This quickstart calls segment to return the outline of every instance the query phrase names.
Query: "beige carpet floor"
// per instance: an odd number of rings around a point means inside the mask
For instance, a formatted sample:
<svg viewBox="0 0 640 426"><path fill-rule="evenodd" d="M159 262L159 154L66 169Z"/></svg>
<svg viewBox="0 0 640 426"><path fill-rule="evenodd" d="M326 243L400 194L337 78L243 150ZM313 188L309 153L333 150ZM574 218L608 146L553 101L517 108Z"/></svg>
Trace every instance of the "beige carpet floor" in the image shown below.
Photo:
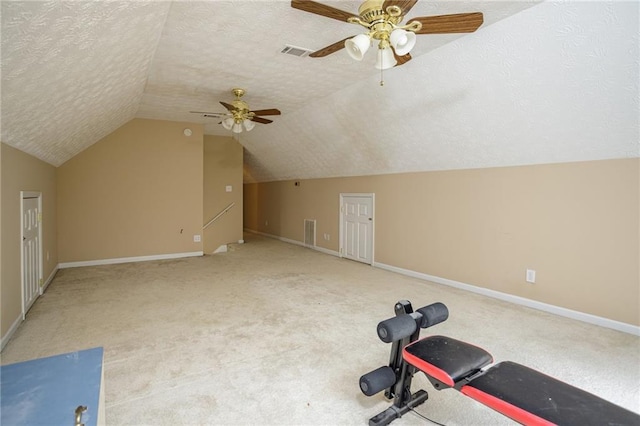
<svg viewBox="0 0 640 426"><path fill-rule="evenodd" d="M43 296L39 298L1 355L4 364L100 346L105 350L106 421L110 425L281 425L313 425L367 424L368 419L390 405L382 394L367 398L359 392L358 377L388 362L389 346L377 339L376 323L393 315L394 302L408 298L416 308L438 301L449 306L450 319L426 332L451 336L486 348L497 361L510 360L525 364L580 387L634 411L640 412L640 338L397 274L249 233L245 244L232 246L229 252L204 257L68 269L61 270ZM413 389L426 388L431 398L416 411L447 425L481 425L512 424L509 420L452 390L435 391L422 375L416 376ZM393 423L399 425L428 424L411 412Z"/></svg>

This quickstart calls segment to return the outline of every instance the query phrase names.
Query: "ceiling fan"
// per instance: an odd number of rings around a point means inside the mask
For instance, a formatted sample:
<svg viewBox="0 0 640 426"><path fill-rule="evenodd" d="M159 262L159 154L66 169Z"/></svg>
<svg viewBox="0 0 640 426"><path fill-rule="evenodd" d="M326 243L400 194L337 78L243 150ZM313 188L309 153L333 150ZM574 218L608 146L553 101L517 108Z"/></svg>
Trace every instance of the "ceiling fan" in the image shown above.
<svg viewBox="0 0 640 426"><path fill-rule="evenodd" d="M400 25L405 16L419 0L366 0L359 6L359 16L312 0L291 0L292 8L359 25L366 29L365 33L341 40L312 53L310 57L323 57L336 52L346 47L349 55L356 60L361 60L374 40L378 41L378 56L376 68L383 70L397 65L401 65L411 60L410 51L415 44L416 34L433 34L466 33L474 32L483 22L483 13L476 12L412 18L404 25Z"/></svg>
<svg viewBox="0 0 640 426"><path fill-rule="evenodd" d="M224 113L193 111L189 112L199 114L205 117L222 118L221 124L227 130L231 130L235 133L241 133L243 128L247 131L254 129L255 123L268 124L274 121L266 119L260 116L280 115L282 113L277 109L250 110L248 104L244 101L240 99L245 93L245 89L235 88L231 91L237 98L231 104L221 101L220 102L228 111Z"/></svg>

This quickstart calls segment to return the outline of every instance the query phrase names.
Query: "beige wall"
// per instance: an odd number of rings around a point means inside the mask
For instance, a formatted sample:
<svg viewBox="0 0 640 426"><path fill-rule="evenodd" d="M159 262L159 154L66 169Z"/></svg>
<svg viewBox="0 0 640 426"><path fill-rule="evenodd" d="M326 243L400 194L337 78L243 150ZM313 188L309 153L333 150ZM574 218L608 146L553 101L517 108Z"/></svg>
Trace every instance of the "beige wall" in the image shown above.
<svg viewBox="0 0 640 426"><path fill-rule="evenodd" d="M230 137L213 136L205 135L204 143L204 223L208 222L232 203L236 204L203 231L205 253L212 253L222 245L229 243L236 243L242 238L243 232L242 204L243 156L243 150L241 145ZM226 191L226 186L231 186L231 192Z"/></svg>
<svg viewBox="0 0 640 426"><path fill-rule="evenodd" d="M59 255L61 263L153 255L199 252L203 250L202 242L193 242L193 236L202 232L203 216L203 127L198 124L140 119L134 119L68 161L58 168L58 215ZM192 137L185 136L182 131L189 126L193 131Z"/></svg>
<svg viewBox="0 0 640 426"><path fill-rule="evenodd" d="M331 234L331 241L318 238L317 245L333 251L339 251L339 193L375 192L375 261L384 264L494 290L634 325L640 325L640 210L640 159L627 159L563 164L309 180L302 180L299 187L288 181L245 185L245 228L299 241L303 241L303 219L317 219L317 235ZM536 284L525 283L525 271L528 267L537 271Z"/></svg>
<svg viewBox="0 0 640 426"><path fill-rule="evenodd" d="M42 223L43 279L47 280L55 272L58 261L56 219L56 169L50 165L3 143L1 147L1 251L0 296L1 320L0 329L3 338L14 322L21 317L21 228L20 214L21 206L20 191L42 192Z"/></svg>

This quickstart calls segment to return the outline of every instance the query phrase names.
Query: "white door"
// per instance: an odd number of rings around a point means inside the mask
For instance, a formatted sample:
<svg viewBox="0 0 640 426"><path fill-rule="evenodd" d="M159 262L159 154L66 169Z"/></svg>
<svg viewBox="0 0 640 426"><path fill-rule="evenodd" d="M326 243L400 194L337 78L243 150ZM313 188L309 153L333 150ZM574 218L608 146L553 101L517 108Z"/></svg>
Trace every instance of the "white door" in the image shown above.
<svg viewBox="0 0 640 426"><path fill-rule="evenodd" d="M41 266L41 260L40 221L41 217L39 196L27 196L23 195L22 202L22 245L23 249L22 254L22 308L23 319L31 306L40 294Z"/></svg>
<svg viewBox="0 0 640 426"><path fill-rule="evenodd" d="M373 220L374 194L341 194L341 253L346 258L369 264L373 264L373 235L374 231Z"/></svg>

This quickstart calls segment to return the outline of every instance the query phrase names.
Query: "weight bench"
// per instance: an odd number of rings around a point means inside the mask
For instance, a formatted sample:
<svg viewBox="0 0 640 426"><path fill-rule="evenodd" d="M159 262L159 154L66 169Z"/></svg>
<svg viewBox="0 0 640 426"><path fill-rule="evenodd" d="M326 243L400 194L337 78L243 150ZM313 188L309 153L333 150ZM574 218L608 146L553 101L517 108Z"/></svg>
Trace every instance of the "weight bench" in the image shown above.
<svg viewBox="0 0 640 426"><path fill-rule="evenodd" d="M394 400L392 406L369 420L369 426L380 426L388 424L429 399L426 391L411 392L411 379L416 372L423 372L436 390L452 388L510 418L525 425L640 425L640 415L616 405L601 398L523 365L507 361L488 366L493 363L493 356L483 349L468 343L444 336L434 335L419 340L420 328L428 328L448 319L448 309L443 303L436 303L423 307L414 312L410 302L405 300L395 304L396 316L379 323L377 327L378 336L384 343L392 343L389 365L381 367L360 377L360 388L365 395L371 396L383 390L387 398Z"/></svg>

